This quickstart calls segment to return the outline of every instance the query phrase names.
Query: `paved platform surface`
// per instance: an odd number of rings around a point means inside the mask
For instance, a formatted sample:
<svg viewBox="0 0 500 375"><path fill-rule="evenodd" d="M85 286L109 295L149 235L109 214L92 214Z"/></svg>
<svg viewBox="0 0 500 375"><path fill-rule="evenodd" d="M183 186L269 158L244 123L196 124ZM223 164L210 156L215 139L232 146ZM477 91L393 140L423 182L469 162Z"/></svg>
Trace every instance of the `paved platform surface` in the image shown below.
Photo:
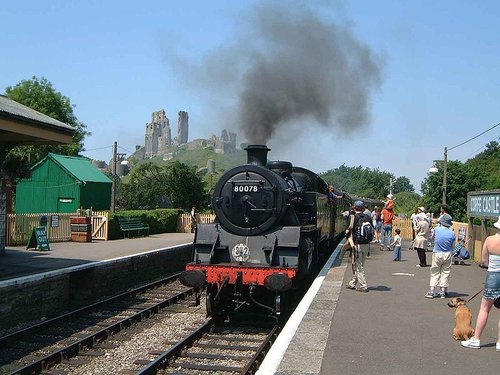
<svg viewBox="0 0 500 375"><path fill-rule="evenodd" d="M268 372L282 375L315 374L327 375L334 374L441 374L498 373L500 353L495 351L500 310L493 308L481 339L482 348L478 350L464 348L452 337L455 309L446 306L449 299L458 296L468 299L483 287L486 271L473 264L452 266L448 299L428 299L424 297L429 287L430 268L417 268L418 258L416 252L409 250L406 242L401 262L392 261L392 252L379 250L378 246L372 246L371 254L366 263L366 274L369 287L369 293L361 293L345 288L352 275L350 260L346 257L328 271L320 288L299 326L276 371ZM481 294L468 303L472 313L474 327L481 300ZM432 253L428 251L426 263L430 264Z"/></svg>
<svg viewBox="0 0 500 375"><path fill-rule="evenodd" d="M0 281L56 270L102 260L107 260L127 256L158 249L162 249L174 246L193 242L194 234L188 233L165 233L156 234L145 237L108 241L94 241L90 243L68 242L58 242L50 243L51 251L41 251L25 250L25 246L15 247L7 247L5 255L0 255Z"/></svg>

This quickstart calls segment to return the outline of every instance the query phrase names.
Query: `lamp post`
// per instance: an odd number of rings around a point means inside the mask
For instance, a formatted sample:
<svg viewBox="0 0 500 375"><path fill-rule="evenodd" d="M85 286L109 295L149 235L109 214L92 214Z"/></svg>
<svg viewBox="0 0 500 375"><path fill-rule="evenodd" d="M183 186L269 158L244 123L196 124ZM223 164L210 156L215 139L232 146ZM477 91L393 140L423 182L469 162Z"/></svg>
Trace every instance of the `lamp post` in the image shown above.
<svg viewBox="0 0 500 375"><path fill-rule="evenodd" d="M443 190L442 203L443 205L446 204L447 183L447 147L445 147L444 150L444 164L443 183Z"/></svg>
<svg viewBox="0 0 500 375"><path fill-rule="evenodd" d="M446 204L447 183L447 162L448 164L447 156L447 152L448 150L446 146L444 149L443 171L443 178L442 199L442 204ZM437 173L438 169L436 165L436 161L435 160L433 166L429 169L428 173Z"/></svg>

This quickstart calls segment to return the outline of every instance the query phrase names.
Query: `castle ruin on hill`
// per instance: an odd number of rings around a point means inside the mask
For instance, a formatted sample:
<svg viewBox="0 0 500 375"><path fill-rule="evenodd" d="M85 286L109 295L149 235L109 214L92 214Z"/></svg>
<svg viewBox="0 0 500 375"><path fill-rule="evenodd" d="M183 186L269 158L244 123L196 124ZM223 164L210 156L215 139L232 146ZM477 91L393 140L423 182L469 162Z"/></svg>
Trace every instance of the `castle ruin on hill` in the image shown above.
<svg viewBox="0 0 500 375"><path fill-rule="evenodd" d="M151 158L158 155L160 149L164 147L172 145L171 131L169 121L164 110L160 110L152 113L152 119L151 123L146 123L145 140L145 158Z"/></svg>
<svg viewBox="0 0 500 375"><path fill-rule="evenodd" d="M144 159L160 156L165 157L170 154L168 148L172 146L177 146L187 144L188 149L204 147L213 147L215 152L223 154L236 152L236 133L228 132L226 129L222 130L220 138L214 135L207 139L198 139L188 142L188 130L189 126L188 122L189 118L187 112L183 111L178 111L178 121L177 136L172 139L170 123L165 111L163 109L152 113L152 117L151 122L146 124L145 131Z"/></svg>

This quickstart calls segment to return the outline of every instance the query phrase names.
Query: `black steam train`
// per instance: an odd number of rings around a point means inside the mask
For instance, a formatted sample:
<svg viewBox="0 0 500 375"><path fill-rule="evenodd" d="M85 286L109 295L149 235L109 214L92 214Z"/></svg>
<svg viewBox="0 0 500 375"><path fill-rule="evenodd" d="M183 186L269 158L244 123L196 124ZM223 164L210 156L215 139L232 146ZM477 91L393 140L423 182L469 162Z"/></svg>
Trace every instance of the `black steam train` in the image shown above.
<svg viewBox="0 0 500 375"><path fill-rule="evenodd" d="M344 233L346 220L341 214L350 208L350 197L329 199L327 183L310 170L294 166L288 161L267 161L268 148L264 145L251 145L246 148L247 154L247 163L227 171L216 184L212 198L212 205L216 215L215 224L198 224L195 235L193 260L181 275L181 282L186 285L200 287L206 284L207 315L227 317L250 306L265 310L268 315L279 315L286 297L314 274L321 259L329 255Z"/></svg>

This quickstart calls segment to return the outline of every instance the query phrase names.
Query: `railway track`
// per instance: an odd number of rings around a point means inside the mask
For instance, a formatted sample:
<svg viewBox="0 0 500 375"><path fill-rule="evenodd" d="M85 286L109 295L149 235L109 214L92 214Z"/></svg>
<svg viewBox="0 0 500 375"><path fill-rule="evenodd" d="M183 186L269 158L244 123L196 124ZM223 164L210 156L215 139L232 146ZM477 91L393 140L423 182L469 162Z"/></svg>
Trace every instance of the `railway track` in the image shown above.
<svg viewBox="0 0 500 375"><path fill-rule="evenodd" d="M166 307L176 303L195 293L194 289L182 286L177 280L178 274L118 295L10 334L0 337L0 374L27 374L40 373L53 365L84 352L88 349L101 346L106 339L159 312Z"/></svg>
<svg viewBox="0 0 500 375"><path fill-rule="evenodd" d="M170 348L162 353L158 353L157 357L135 374L139 375L172 374L254 374L261 361L279 332L278 326L268 327L263 327L215 324L212 320L206 322L184 339L176 343Z"/></svg>

